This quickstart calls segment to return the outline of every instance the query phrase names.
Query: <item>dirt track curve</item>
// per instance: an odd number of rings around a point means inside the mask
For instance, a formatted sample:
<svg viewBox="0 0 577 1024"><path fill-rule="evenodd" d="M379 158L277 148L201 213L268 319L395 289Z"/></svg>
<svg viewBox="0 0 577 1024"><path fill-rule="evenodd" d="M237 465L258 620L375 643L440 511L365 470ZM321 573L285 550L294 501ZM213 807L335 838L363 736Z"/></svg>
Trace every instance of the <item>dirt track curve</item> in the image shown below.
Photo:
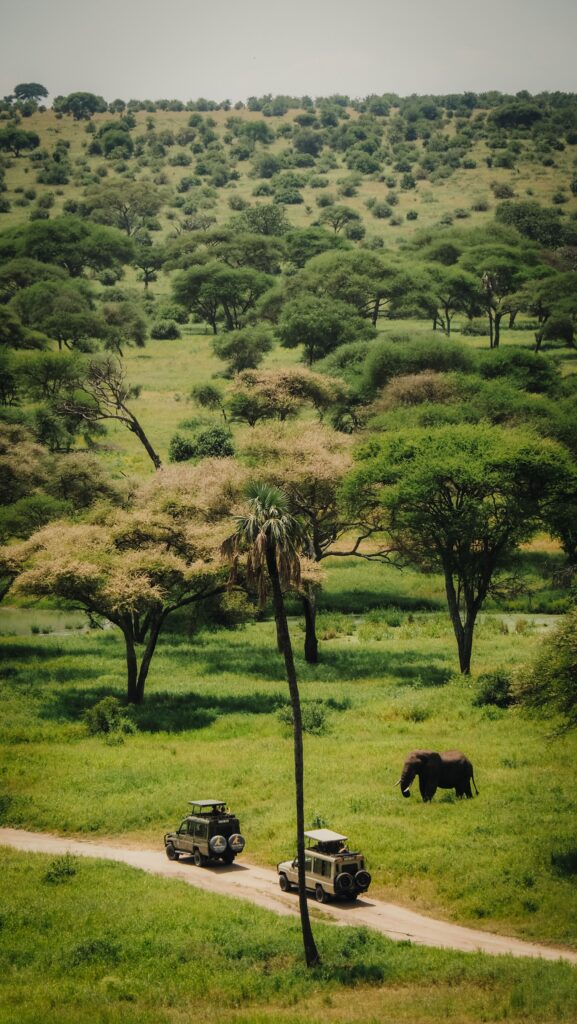
<svg viewBox="0 0 577 1024"><path fill-rule="evenodd" d="M280 891L276 872L240 861L231 866L217 865L210 868L195 867L188 857L171 863L161 849L130 848L126 846L70 839L42 833L35 833L0 827L0 844L24 851L58 855L65 853L120 862L150 873L180 880L203 890L246 900L279 914L298 914L296 894L285 894ZM409 940L414 943L469 952L481 951L486 953L569 961L577 965L577 953L526 942L429 918L402 907L366 896L352 904L324 904L318 911L319 916L341 925L370 927L394 940Z"/></svg>

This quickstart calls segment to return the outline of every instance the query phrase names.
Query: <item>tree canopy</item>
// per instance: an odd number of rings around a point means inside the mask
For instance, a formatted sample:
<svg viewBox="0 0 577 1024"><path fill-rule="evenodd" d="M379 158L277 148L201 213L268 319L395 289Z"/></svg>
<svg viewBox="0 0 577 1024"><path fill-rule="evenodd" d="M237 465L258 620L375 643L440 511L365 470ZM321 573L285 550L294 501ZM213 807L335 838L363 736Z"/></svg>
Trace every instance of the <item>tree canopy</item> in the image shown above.
<svg viewBox="0 0 577 1024"><path fill-rule="evenodd" d="M442 570L449 611L457 642L461 672L470 672L474 624L488 592L498 592L511 555L519 543L530 538L540 524L547 523L551 510L564 488L568 495L574 487L575 467L562 447L521 432L477 425L444 427L433 431L407 431L370 442L359 454L359 464L345 483L344 492L352 510L360 503L382 509L383 525L399 555L425 571Z"/></svg>

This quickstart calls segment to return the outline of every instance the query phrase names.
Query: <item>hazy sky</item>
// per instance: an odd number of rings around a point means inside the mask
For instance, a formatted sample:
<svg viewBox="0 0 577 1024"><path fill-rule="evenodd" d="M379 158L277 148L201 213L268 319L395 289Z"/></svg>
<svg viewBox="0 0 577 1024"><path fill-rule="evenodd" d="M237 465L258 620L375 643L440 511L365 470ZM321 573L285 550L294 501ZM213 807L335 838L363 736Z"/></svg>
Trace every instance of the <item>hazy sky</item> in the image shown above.
<svg viewBox="0 0 577 1024"><path fill-rule="evenodd" d="M97 0L91 4L84 0L0 0L0 95L9 94L18 82L42 82L53 96L79 90L99 93L109 101L114 98L244 99L267 92L317 96L339 91L358 98L371 93L441 93L496 89L504 92L554 90L577 91L577 0L355 0Z"/></svg>

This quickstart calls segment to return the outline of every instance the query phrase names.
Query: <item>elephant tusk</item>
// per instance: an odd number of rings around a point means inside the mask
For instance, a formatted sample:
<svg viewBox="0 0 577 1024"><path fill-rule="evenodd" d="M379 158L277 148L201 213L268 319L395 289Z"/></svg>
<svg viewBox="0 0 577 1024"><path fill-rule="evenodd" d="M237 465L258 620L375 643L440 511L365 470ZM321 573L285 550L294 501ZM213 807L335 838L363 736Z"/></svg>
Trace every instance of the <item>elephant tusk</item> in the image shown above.
<svg viewBox="0 0 577 1024"><path fill-rule="evenodd" d="M395 783L393 788L395 788L400 784L401 780L401 778L399 778L399 780Z"/></svg>

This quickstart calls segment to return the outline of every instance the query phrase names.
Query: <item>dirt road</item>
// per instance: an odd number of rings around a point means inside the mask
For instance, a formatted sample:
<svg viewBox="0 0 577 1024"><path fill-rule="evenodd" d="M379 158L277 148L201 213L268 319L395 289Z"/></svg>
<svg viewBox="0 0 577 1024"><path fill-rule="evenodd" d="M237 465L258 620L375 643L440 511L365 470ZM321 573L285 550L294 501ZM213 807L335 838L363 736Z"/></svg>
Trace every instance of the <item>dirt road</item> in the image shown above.
<svg viewBox="0 0 577 1024"><path fill-rule="evenodd" d="M142 849L110 844L69 839L47 834L0 828L0 844L24 851L57 855L67 853L82 856L118 861L153 874L178 879L203 890L247 900L279 914L297 914L297 894L284 894L279 890L276 871L251 865L243 860L231 866L217 865L209 868L195 867L187 857L171 863L161 849ZM492 954L507 954L520 957L535 957L551 960L563 959L577 965L577 953L530 943L429 918L402 907L366 896L352 904L327 903L320 908L311 903L311 910L322 919L344 925L369 927L395 940L409 940L413 943L472 952L480 951Z"/></svg>

